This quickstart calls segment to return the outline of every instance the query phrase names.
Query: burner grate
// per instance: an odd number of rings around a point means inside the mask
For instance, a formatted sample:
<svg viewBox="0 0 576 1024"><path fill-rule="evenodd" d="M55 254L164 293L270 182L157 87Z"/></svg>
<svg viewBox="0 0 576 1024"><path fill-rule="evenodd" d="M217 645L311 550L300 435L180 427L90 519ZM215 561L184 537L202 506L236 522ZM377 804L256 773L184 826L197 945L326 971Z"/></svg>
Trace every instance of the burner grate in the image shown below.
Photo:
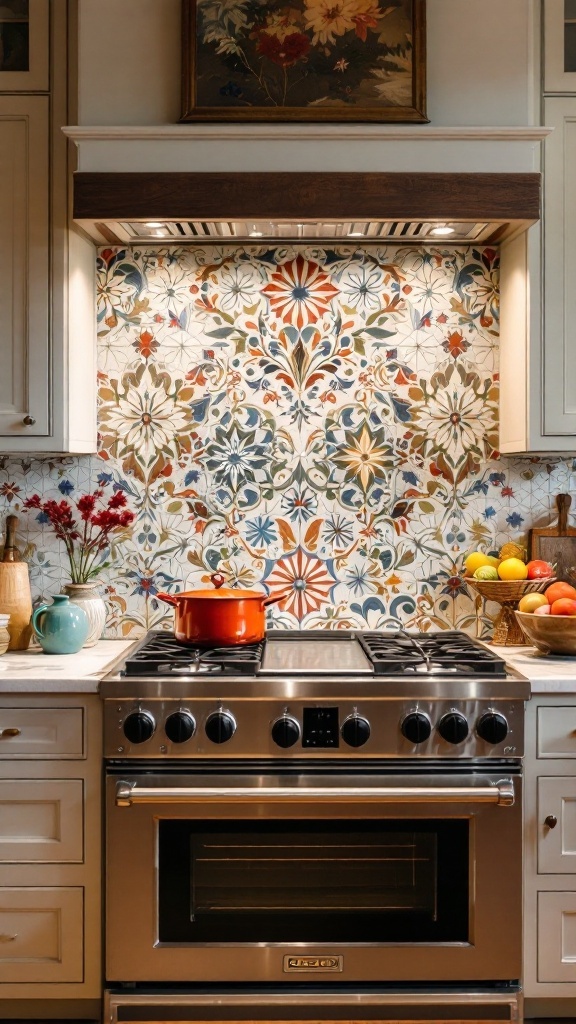
<svg viewBox="0 0 576 1024"><path fill-rule="evenodd" d="M459 631L444 631L428 634L418 633L366 632L357 634L359 641L365 653L373 664L375 675L406 675L439 674L459 677L475 675L487 675L504 678L506 674L506 663L500 656L488 650L472 638Z"/></svg>
<svg viewBox="0 0 576 1024"><path fill-rule="evenodd" d="M264 642L236 646L212 648L202 648L180 643L172 634L158 631L149 634L139 648L126 660L122 675L136 677L161 675L180 676L187 676L195 674L238 674L255 675L260 669L264 648Z"/></svg>

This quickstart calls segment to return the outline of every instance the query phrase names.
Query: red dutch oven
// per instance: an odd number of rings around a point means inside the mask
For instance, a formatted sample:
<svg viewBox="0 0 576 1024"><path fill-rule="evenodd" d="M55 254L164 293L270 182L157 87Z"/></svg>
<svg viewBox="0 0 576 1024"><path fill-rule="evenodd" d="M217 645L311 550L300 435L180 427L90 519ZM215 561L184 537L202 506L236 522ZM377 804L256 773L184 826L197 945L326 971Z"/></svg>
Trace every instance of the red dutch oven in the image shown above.
<svg viewBox="0 0 576 1024"><path fill-rule="evenodd" d="M270 597L259 591L228 588L224 587L225 579L220 573L210 577L215 589L201 589L173 594L159 592L156 597L175 607L175 637L180 642L200 646L219 647L253 643L262 640L265 635L265 607L279 601L281 597Z"/></svg>

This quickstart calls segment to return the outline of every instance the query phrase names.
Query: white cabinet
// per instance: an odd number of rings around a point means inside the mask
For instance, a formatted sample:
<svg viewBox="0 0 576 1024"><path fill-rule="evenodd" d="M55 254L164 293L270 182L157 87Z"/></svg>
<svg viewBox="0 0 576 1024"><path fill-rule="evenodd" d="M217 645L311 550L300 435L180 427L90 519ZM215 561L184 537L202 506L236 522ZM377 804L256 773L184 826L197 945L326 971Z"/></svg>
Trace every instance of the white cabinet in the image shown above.
<svg viewBox="0 0 576 1024"><path fill-rule="evenodd" d="M0 375L0 453L90 453L96 451L96 410L95 333L93 309L94 249L68 228L69 173L67 143L60 128L68 121L68 87L67 0L35 0L21 9L30 12L28 70L2 70L3 39L18 29L18 20L2 23L2 12L20 9L0 4Z"/></svg>
<svg viewBox="0 0 576 1024"><path fill-rule="evenodd" d="M543 82L545 94L564 93L576 93L576 0L544 0L543 7L544 69Z"/></svg>
<svg viewBox="0 0 576 1024"><path fill-rule="evenodd" d="M0 307L2 311L2 372L0 376L0 435L36 437L49 434L48 379L49 365L49 102L47 97L0 96Z"/></svg>
<svg viewBox="0 0 576 1024"><path fill-rule="evenodd" d="M543 429L545 435L570 435L573 447L576 433L576 287L576 155L576 97L546 98L544 104L545 120L554 130L545 143L544 166L544 301L543 315L545 354L543 373L544 402Z"/></svg>
<svg viewBox="0 0 576 1024"><path fill-rule="evenodd" d="M501 429L500 448L503 453L538 452L573 452L576 446L576 291L576 130L576 0L543 0L543 66L542 123L551 130L542 146L543 195L542 224L529 230L528 235L502 244L501 399Z"/></svg>
<svg viewBox="0 0 576 1024"><path fill-rule="evenodd" d="M525 797L524 912L524 991L527 999L547 1000L557 998L576 999L576 697L533 697L526 710ZM535 1016L528 1007L526 1017Z"/></svg>
<svg viewBox="0 0 576 1024"><path fill-rule="evenodd" d="M539 892L538 897L538 983L569 983L576 990L576 892Z"/></svg>
<svg viewBox="0 0 576 1024"><path fill-rule="evenodd" d="M98 696L24 696L0 694L0 917L0 1020L23 1017L98 1018L101 993L102 910L101 905L101 797L102 733L101 702ZM64 1013L62 1000L71 1009ZM15 1004L22 1006L22 1012L15 1012Z"/></svg>

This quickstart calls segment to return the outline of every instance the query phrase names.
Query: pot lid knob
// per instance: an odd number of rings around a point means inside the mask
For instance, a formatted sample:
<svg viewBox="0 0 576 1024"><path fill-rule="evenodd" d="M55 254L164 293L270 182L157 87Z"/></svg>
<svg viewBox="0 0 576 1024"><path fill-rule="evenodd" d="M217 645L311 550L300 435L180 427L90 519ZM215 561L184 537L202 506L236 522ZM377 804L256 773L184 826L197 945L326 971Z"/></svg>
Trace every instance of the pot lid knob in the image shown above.
<svg viewBox="0 0 576 1024"><path fill-rule="evenodd" d="M225 576L220 573L215 573L210 577L211 581L217 590L225 584L226 580Z"/></svg>

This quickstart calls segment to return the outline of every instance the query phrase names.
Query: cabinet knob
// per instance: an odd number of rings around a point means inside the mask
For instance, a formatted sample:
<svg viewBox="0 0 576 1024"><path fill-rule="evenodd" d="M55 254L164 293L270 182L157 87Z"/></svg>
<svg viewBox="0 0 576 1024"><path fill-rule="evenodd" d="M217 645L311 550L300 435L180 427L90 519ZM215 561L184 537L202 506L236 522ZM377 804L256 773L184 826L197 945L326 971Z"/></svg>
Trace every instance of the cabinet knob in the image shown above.
<svg viewBox="0 0 576 1024"><path fill-rule="evenodd" d="M17 728L6 728L0 730L0 738L8 738L17 736L21 734L21 730Z"/></svg>
<svg viewBox="0 0 576 1024"><path fill-rule="evenodd" d="M15 941L17 937L17 934L13 935L5 934L0 934L0 941L1 943L5 943L13 941Z"/></svg>
<svg viewBox="0 0 576 1024"><path fill-rule="evenodd" d="M558 818L554 815L549 815L544 819L544 824L550 829L556 828Z"/></svg>
<svg viewBox="0 0 576 1024"><path fill-rule="evenodd" d="M28 414L23 419L23 424L27 426L31 426L35 425L36 421L35 418Z"/></svg>

